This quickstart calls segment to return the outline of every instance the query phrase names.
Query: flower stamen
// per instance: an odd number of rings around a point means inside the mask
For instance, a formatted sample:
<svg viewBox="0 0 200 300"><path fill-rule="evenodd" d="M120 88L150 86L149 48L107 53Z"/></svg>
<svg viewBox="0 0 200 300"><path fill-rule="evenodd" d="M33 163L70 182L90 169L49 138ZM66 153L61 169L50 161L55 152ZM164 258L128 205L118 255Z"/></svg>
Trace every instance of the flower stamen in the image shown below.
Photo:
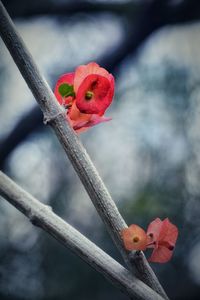
<svg viewBox="0 0 200 300"><path fill-rule="evenodd" d="M133 239L134 244L135 243L138 243L140 240L138 236L135 236Z"/></svg>
<svg viewBox="0 0 200 300"><path fill-rule="evenodd" d="M85 94L85 99L87 100L91 100L94 94L92 91L87 91Z"/></svg>

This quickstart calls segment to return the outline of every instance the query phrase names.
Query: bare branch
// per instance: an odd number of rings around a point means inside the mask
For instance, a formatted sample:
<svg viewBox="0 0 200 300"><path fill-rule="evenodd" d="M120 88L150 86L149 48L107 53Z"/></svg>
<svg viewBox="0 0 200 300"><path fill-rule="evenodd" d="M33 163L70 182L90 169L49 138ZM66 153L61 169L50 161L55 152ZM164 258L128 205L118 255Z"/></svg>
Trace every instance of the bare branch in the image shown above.
<svg viewBox="0 0 200 300"><path fill-rule="evenodd" d="M131 298L143 300L162 300L163 298L130 273L130 272L113 259L102 250L84 236L54 213L50 207L41 203L21 188L8 177L0 171L0 194L25 215L27 216L34 225L38 226L46 231L65 246L80 257L110 281L124 293Z"/></svg>
<svg viewBox="0 0 200 300"><path fill-rule="evenodd" d="M89 195L92 201L103 221L107 229L129 268L132 269L132 265L127 252L124 248L120 233L123 228L127 226L99 175L97 172L86 151L80 142L77 136L66 120L65 112L55 99L54 95L46 81L41 75L30 54L18 33L17 32L13 23L6 11L1 2L0 3L0 29L1 35L16 64L21 72L24 78L36 99L42 111L43 111L45 123L49 123L52 127L61 143L72 164ZM145 283L151 287L165 298L167 299L167 297L155 275L152 277L153 272L143 256L140 262L143 265L139 269L144 271L147 276L137 272L137 277L145 278Z"/></svg>

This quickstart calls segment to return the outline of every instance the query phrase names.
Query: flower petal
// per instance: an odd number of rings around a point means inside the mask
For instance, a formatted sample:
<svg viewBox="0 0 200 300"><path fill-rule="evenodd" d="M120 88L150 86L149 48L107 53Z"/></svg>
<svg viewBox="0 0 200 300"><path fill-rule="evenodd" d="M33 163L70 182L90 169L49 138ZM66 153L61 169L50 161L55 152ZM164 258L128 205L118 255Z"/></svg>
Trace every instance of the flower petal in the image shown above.
<svg viewBox="0 0 200 300"><path fill-rule="evenodd" d="M100 75L93 74L89 74L83 81L80 85L76 95L76 103L79 110L84 113L94 114L98 114L102 112L104 113L105 111L111 103L113 98L114 92L114 84L110 82L107 78ZM92 94L91 99L88 99L86 95L88 91Z"/></svg>
<svg viewBox="0 0 200 300"><path fill-rule="evenodd" d="M171 259L173 252L174 251L169 249L165 247L160 246L162 247L159 247L153 250L153 251L149 259L147 260L150 262L164 263L168 262Z"/></svg>
<svg viewBox="0 0 200 300"><path fill-rule="evenodd" d="M90 62L90 63L86 65L82 65L76 68L75 72L74 87L75 92L77 92L80 85L85 78L86 77L91 74L95 74L103 76L109 79L110 75L108 71L103 68L101 68L98 64L94 62Z"/></svg>
<svg viewBox="0 0 200 300"><path fill-rule="evenodd" d="M157 218L149 224L147 231L147 235L152 237L152 242L157 241L158 241L158 240L162 226L162 222L160 218Z"/></svg>
<svg viewBox="0 0 200 300"><path fill-rule="evenodd" d="M111 118L107 118L103 116L101 116L94 114L89 114L81 113L77 107L75 102L74 102L71 108L68 110L67 117L70 124L77 133L85 131L91 127L103 122L106 122L111 120Z"/></svg>
<svg viewBox="0 0 200 300"><path fill-rule="evenodd" d="M160 233L159 240L165 242L166 242L174 246L175 246L176 241L178 236L178 230L176 226L170 222L168 218L167 218L163 220L162 228Z"/></svg>
<svg viewBox="0 0 200 300"><path fill-rule="evenodd" d="M150 258L149 257L149 261L154 262L158 262L163 263L168 261L171 259L175 245L178 235L178 230L176 226L170 222L168 218L167 218L162 221L158 218L151 222L147 230L148 242L147 248L154 248L154 249Z"/></svg>
<svg viewBox="0 0 200 300"><path fill-rule="evenodd" d="M142 228L135 224L133 224L129 226L129 227L122 230L121 233L125 248L130 251L133 250L145 250L147 245L147 236L145 232Z"/></svg>

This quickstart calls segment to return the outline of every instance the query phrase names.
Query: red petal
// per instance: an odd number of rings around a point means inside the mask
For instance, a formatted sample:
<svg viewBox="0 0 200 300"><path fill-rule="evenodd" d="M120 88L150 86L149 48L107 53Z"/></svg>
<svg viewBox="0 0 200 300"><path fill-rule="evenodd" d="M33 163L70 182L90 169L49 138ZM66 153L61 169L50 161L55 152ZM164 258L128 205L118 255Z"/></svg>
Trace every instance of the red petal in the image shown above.
<svg viewBox="0 0 200 300"><path fill-rule="evenodd" d="M82 65L76 68L75 72L74 87L75 93L77 93L79 87L82 82L88 75L93 74L100 75L105 77L110 80L110 75L106 69L100 67L97 63L93 62L90 62L90 63L86 65Z"/></svg>
<svg viewBox="0 0 200 300"><path fill-rule="evenodd" d="M76 95L76 102L77 106L81 112L92 114L98 114L103 112L104 113L105 111L111 103L113 98L114 92L114 79L110 82L107 78L100 75L92 74L86 77L80 85ZM86 97L86 93L89 91L93 93L93 94L92 98L88 100Z"/></svg>
<svg viewBox="0 0 200 300"><path fill-rule="evenodd" d="M67 117L70 124L73 128L75 131L79 133L88 130L90 126L91 127L103 122L106 122L112 119L110 118L106 118L106 117L93 114L87 114L81 113L77 107L76 108L76 103L74 102L71 108L68 110Z"/></svg>
<svg viewBox="0 0 200 300"><path fill-rule="evenodd" d="M76 132L81 132L85 131L89 129L89 127L92 127L103 122L107 122L111 120L111 118L101 117L97 115L90 115L91 117L92 118L88 121L78 121L78 120L73 123L73 127Z"/></svg>
<svg viewBox="0 0 200 300"><path fill-rule="evenodd" d="M133 250L145 250L147 245L147 236L145 232L142 228L135 224L133 224L129 226L129 227L122 230L121 233L125 248L130 251ZM135 238L135 242L134 240Z"/></svg>
<svg viewBox="0 0 200 300"><path fill-rule="evenodd" d="M74 83L74 73L67 73L65 74L64 74L60 77L59 78L56 84L54 91L54 93L58 101L61 105L70 103L71 102L73 98L71 96L66 98L62 97L59 92L59 86L64 83L66 83L70 85L73 85Z"/></svg>
<svg viewBox="0 0 200 300"><path fill-rule="evenodd" d="M170 222L168 218L167 218L162 221L158 218L151 222L150 224L147 231L147 236L148 234L149 239L147 247L152 248L153 246L154 249L150 258L149 257L149 261L154 262L158 262L163 263L168 261L171 259L175 245L178 235L178 230L176 226ZM150 239L151 236L151 241Z"/></svg>
<svg viewBox="0 0 200 300"><path fill-rule="evenodd" d="M78 109L76 105L76 101L74 101L73 105L71 107L68 111L67 114L70 119L70 120L80 122L87 122L91 119L91 115L89 114L81 113L79 109Z"/></svg>
<svg viewBox="0 0 200 300"><path fill-rule="evenodd" d="M165 218L163 222L162 227L159 238L160 241L167 242L172 245L174 246L176 242L178 235L178 230L176 226L170 222L168 218Z"/></svg>
<svg viewBox="0 0 200 300"><path fill-rule="evenodd" d="M90 127L94 126L103 122L107 122L111 120L112 118L101 116L100 116L96 114L92 114L91 117L91 118L87 124L84 126L89 127Z"/></svg>
<svg viewBox="0 0 200 300"><path fill-rule="evenodd" d="M157 218L149 224L147 231L147 235L152 236L150 235L154 235L152 237L152 241L158 241L158 240L162 226L162 220L161 222L160 218Z"/></svg>
<svg viewBox="0 0 200 300"><path fill-rule="evenodd" d="M164 263L168 262L171 258L173 253L173 251L168 249L169 248L163 247L157 247L159 248L154 249L149 259L147 260L150 262Z"/></svg>

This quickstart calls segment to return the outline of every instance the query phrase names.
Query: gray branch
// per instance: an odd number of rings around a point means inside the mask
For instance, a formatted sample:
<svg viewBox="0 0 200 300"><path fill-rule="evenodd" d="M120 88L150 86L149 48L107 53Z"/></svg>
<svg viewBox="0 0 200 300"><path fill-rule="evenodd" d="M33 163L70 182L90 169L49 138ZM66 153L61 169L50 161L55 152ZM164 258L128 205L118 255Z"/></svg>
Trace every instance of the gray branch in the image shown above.
<svg viewBox="0 0 200 300"><path fill-rule="evenodd" d="M107 229L125 261L131 271L136 271L136 275L147 284L166 299L168 299L158 280L142 253L137 254L141 259L130 260L128 253L124 248L120 233L122 229L127 226L99 175L89 157L85 149L80 142L76 134L66 120L65 112L55 99L54 95L46 81L42 76L20 36L17 32L13 23L0 0L0 33L8 49L25 80L36 99L44 115L44 122L50 124L55 132L79 177L88 193L92 201L103 221ZM136 268L132 268L135 264Z"/></svg>
<svg viewBox="0 0 200 300"><path fill-rule="evenodd" d="M50 206L44 205L20 187L4 174L0 170L0 194L25 215L28 217L33 224L43 229L68 248L74 253L76 254L110 281L124 293L131 298L143 300L162 300L163 298L134 276L126 269L113 259L107 254L84 236L54 213Z"/></svg>

